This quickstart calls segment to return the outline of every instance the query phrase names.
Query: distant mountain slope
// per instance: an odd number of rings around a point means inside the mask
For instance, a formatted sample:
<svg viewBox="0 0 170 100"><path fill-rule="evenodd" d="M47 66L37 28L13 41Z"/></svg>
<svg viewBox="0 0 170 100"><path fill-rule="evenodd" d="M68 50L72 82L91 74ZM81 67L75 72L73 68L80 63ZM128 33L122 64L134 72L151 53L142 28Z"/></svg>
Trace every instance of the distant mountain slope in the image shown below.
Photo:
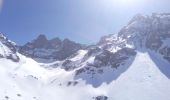
<svg viewBox="0 0 170 100"><path fill-rule="evenodd" d="M79 44L69 40L69 39L60 40L59 38L54 38L50 40L47 39L46 36L41 34L42 35L39 35L36 39L31 42L29 42L23 46L22 45L19 49L19 52L24 55L32 58L39 62L50 62L58 60L62 60L68 57L73 54L79 50L83 48L83 45Z"/></svg>

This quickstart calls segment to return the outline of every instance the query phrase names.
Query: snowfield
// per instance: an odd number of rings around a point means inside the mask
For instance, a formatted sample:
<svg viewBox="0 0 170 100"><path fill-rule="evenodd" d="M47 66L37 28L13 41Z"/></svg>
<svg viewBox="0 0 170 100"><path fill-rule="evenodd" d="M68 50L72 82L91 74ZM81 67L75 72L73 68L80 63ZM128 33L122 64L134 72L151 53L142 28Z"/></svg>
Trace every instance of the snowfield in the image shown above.
<svg viewBox="0 0 170 100"><path fill-rule="evenodd" d="M170 23L170 14L166 14L153 14L150 16L136 15L125 28L124 26L119 33L102 37L100 41L95 45L82 46L82 45L65 39L59 49L55 48L58 44L57 41L62 42L57 38L48 41L44 35L40 35L37 40L24 46L20 52L19 47L0 33L0 100L170 100ZM52 43L49 41L53 41L51 47L56 52L49 51L48 45ZM26 54L30 49L31 51L38 50L30 55ZM63 60L57 60L59 56ZM46 44L41 42L46 40ZM43 61L40 63L35 60ZM35 52L38 56L34 55ZM61 50L59 52L55 50ZM26 56L30 57L32 58L27 58ZM50 61L50 63L46 62Z"/></svg>
<svg viewBox="0 0 170 100"><path fill-rule="evenodd" d="M113 80L110 84L104 83L100 86L96 88L91 85L86 83L85 81L80 79L75 81L79 83L76 85L68 84L69 81L74 81L74 71L66 72L65 70L58 68L51 70L40 67L38 63L29 58L27 58L21 55L19 56L23 59L19 63L15 63L9 60L4 59L0 59L0 99L3 100L69 100L93 100L93 97L104 95L108 97L108 100L169 100L170 92L170 83L169 76L165 73L163 73L159 67L165 68L167 72L170 72L170 66L168 62L163 65L158 67L156 63L151 59L150 55L154 56L154 60L165 61L152 52L149 54L145 52L138 52L133 62L128 69L124 72L115 80Z"/></svg>

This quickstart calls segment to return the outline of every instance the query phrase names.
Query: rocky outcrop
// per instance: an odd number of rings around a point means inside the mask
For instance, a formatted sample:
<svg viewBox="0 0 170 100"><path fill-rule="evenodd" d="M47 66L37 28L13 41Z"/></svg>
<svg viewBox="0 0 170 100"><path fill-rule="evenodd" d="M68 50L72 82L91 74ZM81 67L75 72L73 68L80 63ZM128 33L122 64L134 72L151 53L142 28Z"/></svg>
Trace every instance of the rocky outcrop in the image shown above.
<svg viewBox="0 0 170 100"><path fill-rule="evenodd" d="M9 59L15 62L18 62L20 59L17 54L16 44L15 43L11 41L1 33L0 34L0 58L4 58Z"/></svg>
<svg viewBox="0 0 170 100"><path fill-rule="evenodd" d="M98 96L93 98L95 100L108 100L108 97L106 96Z"/></svg>
<svg viewBox="0 0 170 100"><path fill-rule="evenodd" d="M92 74L90 75L97 73L95 74L99 73L97 74L102 74L103 72L102 68L111 67L113 69L115 69L124 64L125 64L128 59L130 59L130 57L134 57L136 55L136 51L133 49L127 48L123 48L123 49L116 51L118 52L113 53L109 51L105 50L102 52L96 55L93 62L87 62L85 66L81 68L76 71L76 75L80 75L85 73L90 74Z"/></svg>

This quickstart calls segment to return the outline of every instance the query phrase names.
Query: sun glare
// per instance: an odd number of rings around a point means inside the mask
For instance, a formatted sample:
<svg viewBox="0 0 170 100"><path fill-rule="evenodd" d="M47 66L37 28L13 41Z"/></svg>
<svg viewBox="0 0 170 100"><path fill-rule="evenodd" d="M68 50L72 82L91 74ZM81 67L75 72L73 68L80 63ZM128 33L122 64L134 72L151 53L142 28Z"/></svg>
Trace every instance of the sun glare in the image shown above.
<svg viewBox="0 0 170 100"><path fill-rule="evenodd" d="M147 1L145 0L100 0L104 2L101 3L105 3L102 5L106 5L106 7L109 5L116 8L116 7L120 7L124 8L129 7L135 7L145 4L143 3Z"/></svg>
<svg viewBox="0 0 170 100"><path fill-rule="evenodd" d="M136 1L134 0L119 0L120 2L125 3L131 3Z"/></svg>
<svg viewBox="0 0 170 100"><path fill-rule="evenodd" d="M137 0L119 0L120 4L129 6L133 5L137 3Z"/></svg>

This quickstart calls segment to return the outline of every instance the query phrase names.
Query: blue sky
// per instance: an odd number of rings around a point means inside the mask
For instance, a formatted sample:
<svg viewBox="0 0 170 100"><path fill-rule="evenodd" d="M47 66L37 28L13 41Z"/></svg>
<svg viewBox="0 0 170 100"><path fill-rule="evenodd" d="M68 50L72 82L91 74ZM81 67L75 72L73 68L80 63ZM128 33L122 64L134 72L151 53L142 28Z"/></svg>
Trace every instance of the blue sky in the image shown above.
<svg viewBox="0 0 170 100"><path fill-rule="evenodd" d="M161 13L170 12L170 0L4 0L0 0L0 32L4 33L8 37L12 40L19 44L23 44L33 39L40 34L46 34L48 38L57 37L64 38L68 38L75 41L82 43L94 43L98 41L101 36L109 34L118 32L134 15L139 13L144 14L150 14L154 12Z"/></svg>

